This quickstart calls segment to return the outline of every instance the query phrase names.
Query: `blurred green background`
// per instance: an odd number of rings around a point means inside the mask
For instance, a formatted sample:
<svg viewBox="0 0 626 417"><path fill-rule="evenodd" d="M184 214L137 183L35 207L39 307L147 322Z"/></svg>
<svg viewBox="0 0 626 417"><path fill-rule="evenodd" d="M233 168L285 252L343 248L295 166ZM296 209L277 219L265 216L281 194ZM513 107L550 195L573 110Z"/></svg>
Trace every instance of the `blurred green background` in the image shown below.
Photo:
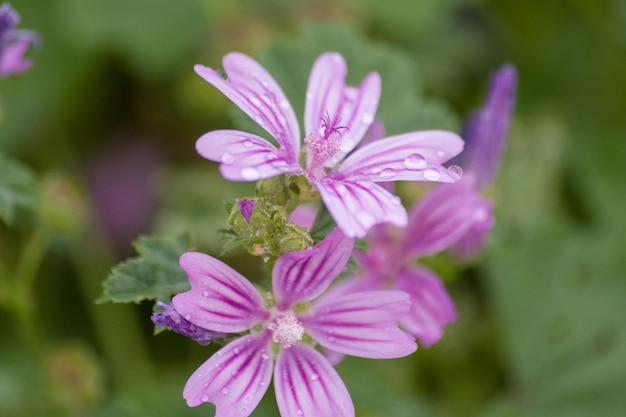
<svg viewBox="0 0 626 417"><path fill-rule="evenodd" d="M194 141L207 130L251 124L218 92L191 71L197 62L219 69L222 55L236 49L258 58L279 81L300 116L308 71L318 52L340 50L348 61L351 84L373 69L382 72L383 92L379 114L391 134L413 129L444 128L459 131L463 116L482 102L490 73L506 61L517 65L520 80L514 120L500 176L490 195L496 200L497 224L484 255L474 262L440 269L459 310L459 322L449 326L442 341L407 358L388 361L348 359L337 367L352 395L359 417L523 417L618 417L626 414L626 145L626 2L622 0L385 0L236 0L225 2L202 0L13 0L22 17L20 28L38 31L43 41L31 71L0 80L0 153L27 167L19 172L8 160L0 159L0 174L25 186L26 200L20 202L10 224L0 223L0 416L211 416L212 405L188 409L181 395L185 380L215 350L168 332L153 337L150 303L126 305L94 304L111 266L136 253L130 243L141 233L176 234L189 231L198 248L217 256L222 245L216 233L227 217L222 202L252 194L252 185L225 183L214 165L195 155ZM234 250L224 258L249 276L260 273L259 263ZM268 394L253 416L277 416L273 395ZM446 258L431 260L437 268Z"/></svg>

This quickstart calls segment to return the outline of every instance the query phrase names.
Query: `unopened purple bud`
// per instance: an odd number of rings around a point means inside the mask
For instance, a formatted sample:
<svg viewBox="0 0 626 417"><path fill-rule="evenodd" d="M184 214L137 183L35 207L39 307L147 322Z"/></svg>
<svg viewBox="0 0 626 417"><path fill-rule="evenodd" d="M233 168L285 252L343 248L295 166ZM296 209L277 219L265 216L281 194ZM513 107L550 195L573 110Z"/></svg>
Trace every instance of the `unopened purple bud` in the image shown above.
<svg viewBox="0 0 626 417"><path fill-rule="evenodd" d="M241 213L247 223L249 223L257 200L242 199L237 202L240 208Z"/></svg>
<svg viewBox="0 0 626 417"><path fill-rule="evenodd" d="M473 172L476 176L479 188L483 188L492 182L497 172L504 147L514 104L517 84L517 73L515 67L511 64L506 64L492 75L487 97L484 106L469 116L464 124L462 135L466 143L465 152L463 158L465 169Z"/></svg>
<svg viewBox="0 0 626 417"><path fill-rule="evenodd" d="M222 333L212 331L199 327L193 324L186 319L175 310L172 304L167 304L159 301L157 304L163 311L153 313L151 319L155 325L169 328L175 332L191 338L195 341L204 346L209 344L212 340L219 339L225 335Z"/></svg>

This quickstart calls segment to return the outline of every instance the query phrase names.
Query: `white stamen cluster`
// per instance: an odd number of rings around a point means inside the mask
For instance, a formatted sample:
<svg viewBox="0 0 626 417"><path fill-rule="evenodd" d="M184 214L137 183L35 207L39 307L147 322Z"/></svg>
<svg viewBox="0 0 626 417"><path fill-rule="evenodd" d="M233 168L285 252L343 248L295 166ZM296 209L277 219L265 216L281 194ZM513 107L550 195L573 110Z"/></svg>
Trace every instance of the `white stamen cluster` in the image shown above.
<svg viewBox="0 0 626 417"><path fill-rule="evenodd" d="M280 344L282 348L288 348L294 345L298 341L302 340L304 333L304 328L295 316L290 314L291 315L281 316L275 319L267 328L272 331L272 338L274 342Z"/></svg>

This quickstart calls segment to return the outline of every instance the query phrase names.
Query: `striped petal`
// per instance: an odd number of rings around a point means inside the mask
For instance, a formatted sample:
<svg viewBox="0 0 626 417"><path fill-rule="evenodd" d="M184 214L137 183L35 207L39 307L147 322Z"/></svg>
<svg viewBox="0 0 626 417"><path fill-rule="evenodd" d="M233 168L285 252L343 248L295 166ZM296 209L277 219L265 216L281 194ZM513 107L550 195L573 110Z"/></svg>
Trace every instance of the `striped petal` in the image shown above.
<svg viewBox="0 0 626 417"><path fill-rule="evenodd" d="M356 150L343 161L338 169L338 173L347 179L366 178L374 182L397 181L422 181L455 182L459 179L458 174L449 171L440 165L462 151L463 147L463 140L454 133L445 131L433 130L414 132L390 137L372 142Z"/></svg>
<svg viewBox="0 0 626 417"><path fill-rule="evenodd" d="M304 315L299 317L308 334L321 345L332 350L349 355L378 359L403 357L414 352L417 348L413 337L398 328L397 324L401 317L409 311L410 303L409 295L400 291L381 290L349 294L340 297L326 298L320 300L310 307Z"/></svg>
<svg viewBox="0 0 626 417"><path fill-rule="evenodd" d="M325 357L310 346L299 343L289 348L281 350L278 355L274 377L274 383L277 403L281 416L306 417L355 417L355 411L351 398L343 382L337 373Z"/></svg>
<svg viewBox="0 0 626 417"><path fill-rule="evenodd" d="M435 274L425 268L409 268L398 276L396 282L396 288L409 294L412 302L410 311L401 319L402 326L408 331L417 337L422 344L427 347L438 341L442 336L445 325L457 321L457 314L453 303L443 284Z"/></svg>
<svg viewBox="0 0 626 417"><path fill-rule="evenodd" d="M463 237L477 224L492 223L491 208L491 203L480 195L477 189L475 177L470 173L456 184L443 184L431 190L411 211L409 215L409 221L404 233L403 246L410 254L417 256L426 256L449 248Z"/></svg>
<svg viewBox="0 0 626 417"><path fill-rule="evenodd" d="M284 254L277 259L272 274L274 295L279 309L285 310L296 303L309 301L321 295L338 275L343 271L352 251L354 240L345 236L340 230L335 229L313 248Z"/></svg>
<svg viewBox="0 0 626 417"><path fill-rule="evenodd" d="M322 200L339 228L348 236L361 238L365 236L370 228L376 224L383 223L391 223L400 227L405 227L407 220L407 214L399 198L391 194L382 187L370 181L338 180L329 176L314 182L320 193Z"/></svg>
<svg viewBox="0 0 626 417"><path fill-rule="evenodd" d="M275 176L284 173L296 174L303 170L297 162L290 162L290 157L285 150L277 148L267 140L253 134L234 130L217 130L206 133L197 140L196 149L201 156L209 160L221 163L220 170L225 179L236 181L254 181Z"/></svg>
<svg viewBox="0 0 626 417"><path fill-rule="evenodd" d="M175 309L187 320L195 325L205 329L219 332L234 333L246 330L254 326L258 322L267 318L269 313L265 310L263 298L252 284L240 274L222 262L208 255L192 252L181 255L180 264L187 274L191 284L191 290L177 295L172 300Z"/></svg>
<svg viewBox="0 0 626 417"><path fill-rule="evenodd" d="M267 71L253 59L243 53L228 53L223 60L223 66L228 79L224 79L218 72L210 68L200 65L194 66L195 72L214 86L239 107L277 140L281 147L285 149L289 157L289 163L297 162L300 146L300 134L297 120L294 111L279 85Z"/></svg>
<svg viewBox="0 0 626 417"><path fill-rule="evenodd" d="M210 402L216 404L216 412L215 417L240 417L250 415L265 394L270 383L273 369L271 338L269 332L246 335L235 340L224 347L217 352L195 371L189 379L183 391L183 396L191 407L199 405L205 402Z"/></svg>

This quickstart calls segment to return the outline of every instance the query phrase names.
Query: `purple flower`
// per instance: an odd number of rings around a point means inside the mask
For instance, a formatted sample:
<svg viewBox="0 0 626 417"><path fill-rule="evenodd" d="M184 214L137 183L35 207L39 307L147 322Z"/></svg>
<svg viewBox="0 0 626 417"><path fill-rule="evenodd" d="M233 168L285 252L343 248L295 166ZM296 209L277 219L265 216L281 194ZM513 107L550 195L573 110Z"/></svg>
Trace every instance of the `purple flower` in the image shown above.
<svg viewBox="0 0 626 417"><path fill-rule="evenodd" d="M399 329L395 323L411 307L408 295L398 291L377 291L339 296L327 302L318 298L344 268L353 248L353 241L336 229L315 247L303 251L286 253L277 259L272 273L273 295L264 299L250 282L231 268L214 258L200 253L185 253L179 262L190 278L191 290L173 297L174 308L194 325L218 332L230 333L249 332L226 345L197 369L187 382L183 394L189 406L196 406L204 402L216 404L216 417L247 416L254 410L268 388L272 374L280 414L284 417L354 416L354 408L347 389L327 359L307 342L313 341L336 352L371 358L393 358L408 355L417 349L413 338Z"/></svg>
<svg viewBox="0 0 626 417"><path fill-rule="evenodd" d="M246 221L248 223L249 223L256 204L256 200L244 199L242 199L237 202L239 206L242 215Z"/></svg>
<svg viewBox="0 0 626 417"><path fill-rule="evenodd" d="M423 345L430 346L441 338L445 324L456 321L457 315L452 301L437 275L428 269L414 264L414 259L436 253L449 248L473 227L476 223L485 221L491 208L491 203L475 192L475 187L471 178L464 178L461 182L435 187L410 211L407 228L401 231L388 225L380 225L373 228L368 237L368 253L354 252L362 271L359 275L338 284L325 294L324 299L330 299L349 293L390 288L408 293L412 302L411 309L400 321L403 327L418 338Z"/></svg>
<svg viewBox="0 0 626 417"><path fill-rule="evenodd" d="M32 64L31 60L23 58L29 44L39 44L39 39L35 32L14 30L20 19L19 14L11 7L9 3L4 3L0 8L0 77L4 77L11 74L25 71L29 69Z"/></svg>
<svg viewBox="0 0 626 417"><path fill-rule="evenodd" d="M486 102L483 107L468 118L463 129L463 136L466 140L467 146L463 156L467 172L474 177L475 193L479 194L481 190L489 186L493 181L497 172L504 147L514 104L517 81L517 74L514 65L507 64L493 74ZM484 246L489 231L495 222L490 210L487 217L483 221L475 222L465 235L460 238L452 248L452 252L461 257L471 257L480 251Z"/></svg>
<svg viewBox="0 0 626 417"><path fill-rule="evenodd" d="M235 181L254 181L282 174L297 175L304 174L319 192L324 203L340 229L349 237L363 237L369 228L375 224L388 222L400 226L406 225L407 214L399 199L376 183L403 180L455 182L456 178L440 165L459 153L463 147L463 141L454 133L436 130L407 133L376 141L355 149L374 120L381 91L380 75L375 72L368 74L359 87L345 86L347 65L339 53L324 53L316 60L310 75L306 97L304 124L306 134L304 138L305 154L300 165L301 136L298 123L292 107L279 86L267 71L251 58L241 53L230 53L223 58L223 65L228 78L224 79L218 71L199 65L195 65L195 71L222 92L252 118L274 138L278 146L264 138L249 133L233 130L218 130L207 133L197 141L196 149L204 158L221 163L220 170L225 178Z"/></svg>
<svg viewBox="0 0 626 417"><path fill-rule="evenodd" d="M476 175L478 187L483 188L489 185L493 180L497 172L504 147L515 100L517 81L517 75L515 67L511 64L506 64L492 75L486 101L483 107L468 117L463 127L462 136L468 144L462 157L466 171L471 171Z"/></svg>
<svg viewBox="0 0 626 417"><path fill-rule="evenodd" d="M209 344L212 341L224 337L223 333L216 332L204 329L196 326L187 320L180 314L176 311L172 304L167 304L159 301L157 304L163 311L153 313L151 319L155 325L169 328L175 332L191 338L195 341L204 346Z"/></svg>

